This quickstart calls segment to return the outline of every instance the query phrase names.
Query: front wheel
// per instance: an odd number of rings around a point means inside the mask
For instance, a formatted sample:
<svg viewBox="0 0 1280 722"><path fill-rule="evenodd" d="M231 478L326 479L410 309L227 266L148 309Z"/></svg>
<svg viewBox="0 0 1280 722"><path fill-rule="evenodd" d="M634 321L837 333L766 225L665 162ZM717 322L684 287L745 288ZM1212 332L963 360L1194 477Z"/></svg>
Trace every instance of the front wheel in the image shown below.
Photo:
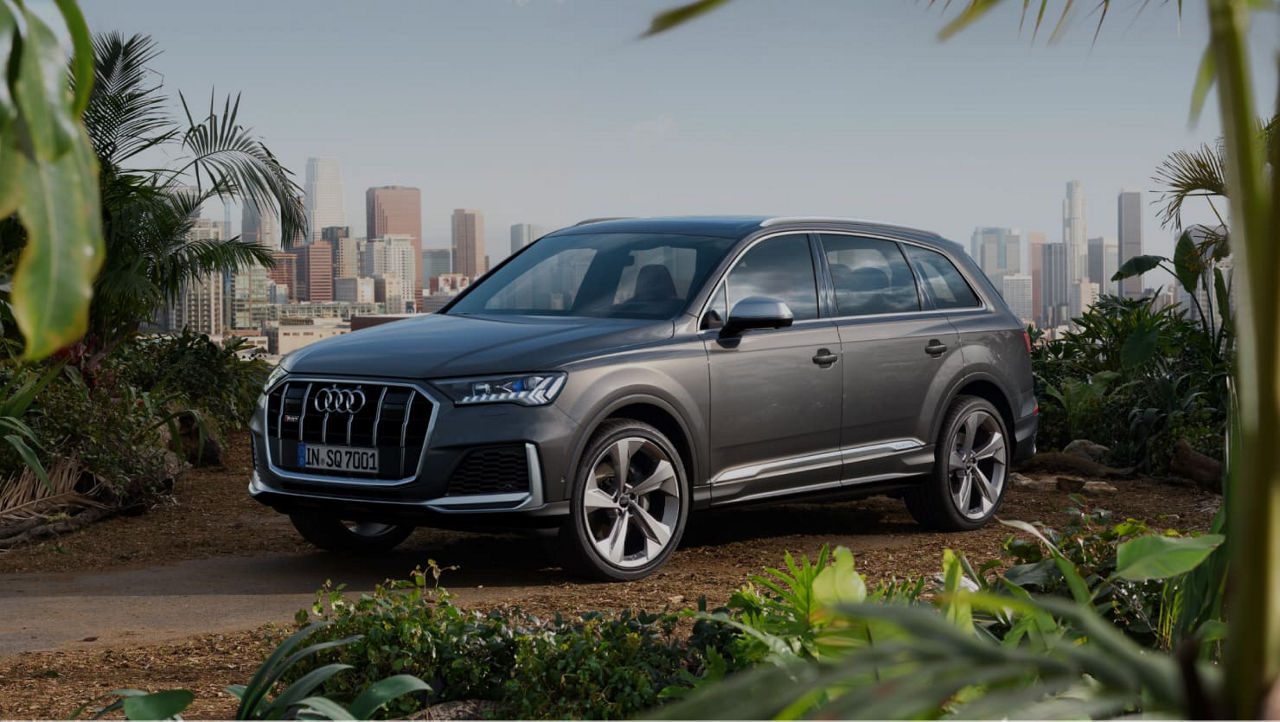
<svg viewBox="0 0 1280 722"><path fill-rule="evenodd" d="M989 402L979 397L961 396L953 402L942 425L937 445L934 468L927 480L905 494L908 510L923 527L944 531L955 531L976 529L986 523L1000 507L1006 488L1012 448L1005 424L998 410Z"/></svg>
<svg viewBox="0 0 1280 722"><path fill-rule="evenodd" d="M290 515L290 519L296 529L305 539L321 549L338 553L365 554L389 551L405 540L414 530L414 526L371 522L344 521L332 516L310 513L296 513Z"/></svg>
<svg viewBox="0 0 1280 722"><path fill-rule="evenodd" d="M601 580L620 581L640 579L659 569L673 553L683 533L689 512L688 484L678 452L662 433L646 423L630 420L606 421L588 444L578 468L572 493L570 517L561 533L561 543L570 569Z"/></svg>

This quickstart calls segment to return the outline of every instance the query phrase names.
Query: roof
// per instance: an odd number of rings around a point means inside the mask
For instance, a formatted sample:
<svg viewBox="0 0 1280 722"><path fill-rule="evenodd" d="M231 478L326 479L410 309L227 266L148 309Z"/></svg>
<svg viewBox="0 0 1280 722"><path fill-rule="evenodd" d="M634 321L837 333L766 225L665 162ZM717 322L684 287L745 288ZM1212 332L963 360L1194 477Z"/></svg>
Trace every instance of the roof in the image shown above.
<svg viewBox="0 0 1280 722"><path fill-rule="evenodd" d="M879 222L845 218L822 217L718 216L688 216L683 217L633 218L617 218L586 221L548 235L599 233L665 233L735 238L744 237L762 229L786 230L790 228L802 228L806 230L820 230L824 229L883 233L899 237L937 244L950 242L931 232Z"/></svg>

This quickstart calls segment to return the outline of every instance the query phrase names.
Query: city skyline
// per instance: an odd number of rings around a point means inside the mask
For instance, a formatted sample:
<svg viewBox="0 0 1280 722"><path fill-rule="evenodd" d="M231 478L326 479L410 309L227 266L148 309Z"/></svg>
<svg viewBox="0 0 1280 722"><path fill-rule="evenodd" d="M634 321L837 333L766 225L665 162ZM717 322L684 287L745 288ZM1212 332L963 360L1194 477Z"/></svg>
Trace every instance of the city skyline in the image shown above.
<svg viewBox="0 0 1280 722"><path fill-rule="evenodd" d="M449 247L451 208L480 208L487 214L486 247L505 250L509 225L533 222L552 229L601 215L676 215L730 212L858 216L925 228L962 242L975 227L990 225L1037 229L1054 239L1063 181L1083 180L1092 236L1117 225L1114 195L1123 188L1154 190L1150 177L1165 154L1217 138L1218 118L1208 112L1193 130L1186 126L1189 98L1206 32L1203 14L1154 4L1138 23L1118 16L1092 44L1092 21L1081 12L1061 43L1032 48L1011 5L947 44L935 42L945 16L921 3L773 3L744 0L658 39L636 41L654 13L670 7L675 0L608 5L579 2L380 3L371 11L339 3L224 3L204 8L143 1L123 4L91 0L84 5L91 29L150 33L164 52L154 63L168 87L190 93L241 92L241 116L299 176L308 157L334 157L342 167L347 226L362 228L363 189L393 183L422 189L423 248ZM1154 253L1173 249L1149 202L1142 211ZM1256 43L1258 87L1275 87L1275 64ZM1280 20L1263 13L1252 31L1259 38L1275 37ZM395 112L375 110L395 97Z"/></svg>

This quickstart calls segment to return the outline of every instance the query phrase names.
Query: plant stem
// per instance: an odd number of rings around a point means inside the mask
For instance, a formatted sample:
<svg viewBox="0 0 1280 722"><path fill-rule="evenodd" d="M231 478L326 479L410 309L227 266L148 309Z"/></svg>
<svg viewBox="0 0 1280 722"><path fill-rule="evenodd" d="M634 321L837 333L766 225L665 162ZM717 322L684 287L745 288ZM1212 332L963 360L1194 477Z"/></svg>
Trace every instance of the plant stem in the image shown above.
<svg viewBox="0 0 1280 722"><path fill-rule="evenodd" d="M1225 693L1231 716L1251 719L1261 713L1261 704L1280 668L1280 448L1280 385L1277 358L1280 353L1280 285L1274 281L1277 268L1276 220L1278 213L1264 173L1262 143L1255 129L1247 44L1248 0L1208 0L1210 44L1217 70L1218 97L1226 151L1229 194L1235 250L1242 277L1240 301L1237 311L1240 440L1227 501L1233 538L1230 577L1229 619L1233 629L1227 641L1224 665Z"/></svg>

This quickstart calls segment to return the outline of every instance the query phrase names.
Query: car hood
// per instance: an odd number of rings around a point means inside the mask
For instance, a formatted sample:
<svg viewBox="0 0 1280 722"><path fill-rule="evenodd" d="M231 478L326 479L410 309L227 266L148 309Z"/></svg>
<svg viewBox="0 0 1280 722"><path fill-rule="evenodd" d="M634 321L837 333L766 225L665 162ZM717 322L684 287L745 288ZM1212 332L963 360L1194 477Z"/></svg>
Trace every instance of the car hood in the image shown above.
<svg viewBox="0 0 1280 722"><path fill-rule="evenodd" d="M462 316L426 314L318 341L289 355L283 363L287 371L298 373L427 379L518 372L554 370L567 363L601 353L671 337L675 328L672 321L512 316Z"/></svg>

